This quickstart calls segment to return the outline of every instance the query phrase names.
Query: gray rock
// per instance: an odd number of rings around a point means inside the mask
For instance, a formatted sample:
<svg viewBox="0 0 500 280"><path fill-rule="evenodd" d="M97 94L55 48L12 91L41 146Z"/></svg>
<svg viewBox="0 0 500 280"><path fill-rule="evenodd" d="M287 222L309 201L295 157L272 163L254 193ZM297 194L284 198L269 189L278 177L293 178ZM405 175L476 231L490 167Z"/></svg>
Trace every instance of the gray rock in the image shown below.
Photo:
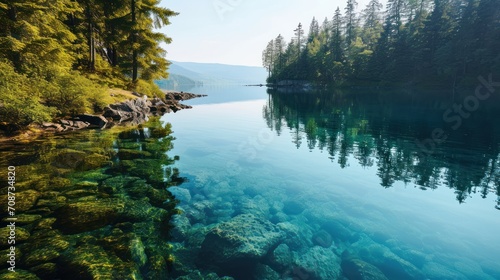
<svg viewBox="0 0 500 280"><path fill-rule="evenodd" d="M101 129L105 128L108 122L108 120L104 117L100 115L83 114L76 116L73 121L80 121L84 122L89 123L89 128L97 128Z"/></svg>
<svg viewBox="0 0 500 280"><path fill-rule="evenodd" d="M151 102L150 102L143 98L139 98L132 100L128 100L120 103L108 105L104 110L103 117L110 118L121 123L128 122L134 124L139 124L147 120L150 110Z"/></svg>
<svg viewBox="0 0 500 280"><path fill-rule="evenodd" d="M265 220L256 217L250 214L243 214L232 218L231 220L219 224L208 232L201 246L201 256L211 260L216 263L227 263L241 261L250 261L259 259L265 256L271 248L275 246L284 239L285 235L278 227Z"/></svg>
<svg viewBox="0 0 500 280"><path fill-rule="evenodd" d="M341 261L340 257L335 254L332 250L328 249L318 246L314 246L308 250L305 254L295 256L295 266L301 268L302 273L304 273L307 277L301 279L339 279L341 274Z"/></svg>
<svg viewBox="0 0 500 280"><path fill-rule="evenodd" d="M413 264L397 255L385 246L377 243L366 237L351 245L349 250L353 251L353 258L358 258L379 268L385 275L389 275L395 279L423 279L424 277L419 269Z"/></svg>
<svg viewBox="0 0 500 280"><path fill-rule="evenodd" d="M261 196L259 195L252 198L253 199L246 198L242 198L239 207L235 210L239 214L252 214L259 217L263 218L267 218L269 215L269 206L266 199L265 199Z"/></svg>
<svg viewBox="0 0 500 280"><path fill-rule="evenodd" d="M179 241L186 239L189 230L191 226L189 220L186 216L182 215L174 215L172 218L171 222L173 226L172 231L171 229L171 234L174 239L174 240Z"/></svg>
<svg viewBox="0 0 500 280"><path fill-rule="evenodd" d="M369 280L389 280L378 268L373 265L358 259L353 258L343 259L341 265L343 273L348 279Z"/></svg>
<svg viewBox="0 0 500 280"><path fill-rule="evenodd" d="M191 195L189 191L189 190L186 189L181 187L169 187L168 189L175 197L177 199L183 204L185 203L189 203L191 200Z"/></svg>
<svg viewBox="0 0 500 280"><path fill-rule="evenodd" d="M284 203L283 212L289 215L297 215L301 213L305 210L305 206L301 203L296 201L290 200L285 202Z"/></svg>
<svg viewBox="0 0 500 280"><path fill-rule="evenodd" d="M292 266L293 256L292 252L288 246L288 245L284 244L280 244L280 245L276 247L277 248L271 253L269 258L269 262L272 266L282 270L286 268L288 268Z"/></svg>
<svg viewBox="0 0 500 280"><path fill-rule="evenodd" d="M270 267L266 265L258 263L256 267L254 279L258 279L275 280L280 280L282 279L279 274Z"/></svg>
<svg viewBox="0 0 500 280"><path fill-rule="evenodd" d="M313 244L318 245L325 248L328 248L332 246L333 242L332 236L327 232L324 230L320 230L317 232L313 234L312 240Z"/></svg>
<svg viewBox="0 0 500 280"><path fill-rule="evenodd" d="M428 262L423 266L422 270L425 275L430 279L456 280L460 280L471 279L473 278L467 278L466 276L455 270L453 270L441 264L433 262Z"/></svg>

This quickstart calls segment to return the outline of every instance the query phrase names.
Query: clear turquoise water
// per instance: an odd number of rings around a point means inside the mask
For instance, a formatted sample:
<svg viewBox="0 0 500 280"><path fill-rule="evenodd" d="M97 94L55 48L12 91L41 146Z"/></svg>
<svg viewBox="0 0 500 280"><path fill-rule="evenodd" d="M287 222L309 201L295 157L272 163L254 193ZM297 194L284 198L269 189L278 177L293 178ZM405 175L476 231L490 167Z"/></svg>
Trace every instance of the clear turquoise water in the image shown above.
<svg viewBox="0 0 500 280"><path fill-rule="evenodd" d="M401 93L398 97L388 93L344 92L316 94L308 93L267 93L264 87L231 87L227 88L200 88L191 91L210 95L204 98L187 101L195 108L166 115L161 119L171 123L176 139L172 153L182 158L175 164L189 181L179 187L190 192L188 197L178 195L183 215L190 221L187 233L173 242L179 253L198 249L185 240L203 233L216 224L242 213L250 213L280 225L294 228L300 245L294 248L289 246L294 258L289 267L282 267L264 277L283 279L313 279L324 278L338 268L341 259L359 259L391 279L500 279L500 213L497 207L500 190L498 110L485 103L455 131L440 117L452 103L461 101L460 97L437 93L430 99L417 94ZM329 254L314 261L300 261L311 257L314 234L325 229L334 243L326 249L336 257L329 260ZM429 138L435 127L443 127L449 137L446 142L436 145L433 153L425 158L415 141ZM209 267L211 261L202 259L193 264L202 271L216 270L220 275L230 274L237 279L254 279L260 277L226 267ZM300 213L286 214L283 206L291 201L300 205ZM356 278L356 273L343 270L340 277L351 279L376 279L367 277Z"/></svg>

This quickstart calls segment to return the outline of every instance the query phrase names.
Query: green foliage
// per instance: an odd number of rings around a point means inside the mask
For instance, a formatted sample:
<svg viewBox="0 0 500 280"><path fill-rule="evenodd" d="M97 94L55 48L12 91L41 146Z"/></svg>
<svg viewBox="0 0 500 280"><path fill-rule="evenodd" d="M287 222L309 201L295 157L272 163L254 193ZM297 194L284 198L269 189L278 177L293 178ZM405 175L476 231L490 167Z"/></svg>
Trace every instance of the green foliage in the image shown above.
<svg viewBox="0 0 500 280"><path fill-rule="evenodd" d="M101 103L101 101L105 96L106 90L86 77L74 72L69 72L71 73L61 75L55 78L53 82L55 86L55 90L45 93L44 98L47 105L57 107L59 110L60 115L72 115L84 113L92 113L99 108L103 108L106 104Z"/></svg>
<svg viewBox="0 0 500 280"><path fill-rule="evenodd" d="M0 119L4 122L11 124L17 127L22 127L34 122L41 122L50 120L51 116L56 110L53 108L44 106L40 103L40 99L32 89L33 80L15 72L13 67L7 63L0 61Z"/></svg>
<svg viewBox="0 0 500 280"><path fill-rule="evenodd" d="M415 85L449 87L468 86L480 75L499 73L500 65L500 29L499 24L500 12L498 0L470 0L466 1L448 0L388 0L383 19L381 15L382 6L379 0L371 0L359 16L353 11L357 1L347 0L344 17L338 7L335 12L331 21L326 20L319 29L314 18L311 24L308 38L303 49L297 42L298 36L294 37L284 52L278 52L269 45L264 52L264 64L270 71L269 82L277 82L284 80L306 80L314 82L341 85ZM281 37L280 44L286 44Z"/></svg>
<svg viewBox="0 0 500 280"><path fill-rule="evenodd" d="M148 97L161 96L163 95L163 93L158 86L154 83L150 81L141 80L137 80L139 81L135 84L135 89L136 91L148 96Z"/></svg>
<svg viewBox="0 0 500 280"><path fill-rule="evenodd" d="M166 8L159 7L160 0L105 1L101 0L91 0L75 1L71 0L51 1L37 0L33 1L14 0L0 3L0 56L2 76L1 108L2 120L22 127L34 122L46 121L55 117L97 111L104 107L105 87L127 87L150 96L161 93L152 80L167 77L168 62L165 57L166 51L160 47L161 43L170 43L171 38L156 31L163 26L170 24L169 17L178 14Z"/></svg>

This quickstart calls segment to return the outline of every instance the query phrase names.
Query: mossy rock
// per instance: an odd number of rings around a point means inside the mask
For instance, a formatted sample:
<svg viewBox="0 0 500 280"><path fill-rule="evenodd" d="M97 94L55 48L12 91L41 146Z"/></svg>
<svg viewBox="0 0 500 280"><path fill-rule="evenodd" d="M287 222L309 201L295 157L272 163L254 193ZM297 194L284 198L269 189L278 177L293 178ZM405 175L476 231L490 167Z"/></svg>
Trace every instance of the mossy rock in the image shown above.
<svg viewBox="0 0 500 280"><path fill-rule="evenodd" d="M98 193L97 188L97 187L94 189L78 189L65 192L64 191L64 196L65 196L71 199L75 199L88 196L95 195Z"/></svg>
<svg viewBox="0 0 500 280"><path fill-rule="evenodd" d="M10 272L7 272L0 274L0 279L5 280L40 280L40 279L37 275L25 270L17 269L16 268L15 273L8 271Z"/></svg>
<svg viewBox="0 0 500 280"><path fill-rule="evenodd" d="M144 181L137 177L123 176L117 176L104 180L98 188L99 192L102 192L110 195L115 194L124 194L125 192L125 188L134 184L139 181L139 183Z"/></svg>
<svg viewBox="0 0 500 280"><path fill-rule="evenodd" d="M35 227L35 229L52 229L52 225L55 223L56 219L57 218L45 218L41 220L40 220Z"/></svg>
<svg viewBox="0 0 500 280"><path fill-rule="evenodd" d="M138 159L134 160L124 160L120 162L119 168L122 172L126 172L131 175L146 179L148 183L155 184L164 182L163 176L164 176L163 168L161 167L165 164L161 160L153 159Z"/></svg>
<svg viewBox="0 0 500 280"><path fill-rule="evenodd" d="M61 196L59 195L49 199L39 199L37 203L37 207L46 207L52 210L53 211L67 204L67 199L65 196Z"/></svg>
<svg viewBox="0 0 500 280"><path fill-rule="evenodd" d="M52 163L53 166L60 168L70 169L74 170L79 168L84 163L86 156L87 158L87 153L86 153L82 151L70 149L63 149L61 150L60 150Z"/></svg>
<svg viewBox="0 0 500 280"><path fill-rule="evenodd" d="M18 214L20 215L16 215L17 220L16 221L16 225L18 224L22 225L25 224L30 224L36 221L41 219L42 217L41 215L29 214ZM5 218L1 220L8 224L7 218Z"/></svg>
<svg viewBox="0 0 500 280"><path fill-rule="evenodd" d="M69 248L70 244L67 240L69 240L69 237L58 234L53 234L55 235L50 235L45 237L41 237L37 238L30 243L25 246L28 250L29 251L33 251L43 249L55 249L58 251L63 251Z"/></svg>
<svg viewBox="0 0 500 280"><path fill-rule="evenodd" d="M120 149L117 154L121 161L122 160L131 160L143 158L148 158L152 156L151 152L138 150L128 149Z"/></svg>
<svg viewBox="0 0 500 280"><path fill-rule="evenodd" d="M64 190L68 188L72 185L70 180L66 178L58 177L47 178L49 177L41 179L47 181L47 183L38 183L35 188L39 191L41 192L54 191L60 191Z"/></svg>
<svg viewBox="0 0 500 280"><path fill-rule="evenodd" d="M16 213L20 214L20 213L28 210L32 208L35 204L40 196L40 193L34 190L24 190L26 191L16 192L15 198L15 204L14 208L16 209ZM8 195L2 195L0 199L1 202L7 203L8 199Z"/></svg>
<svg viewBox="0 0 500 280"><path fill-rule="evenodd" d="M91 154L84 158L84 163L80 166L79 166L78 170L84 171L88 170L92 170L106 166L110 166L111 164L110 158L107 156L102 155L93 153L95 154Z"/></svg>
<svg viewBox="0 0 500 280"><path fill-rule="evenodd" d="M50 263L44 263L40 265L35 266L31 268L30 267L30 271L43 278L44 279L56 279L58 271L57 265L56 263L52 263L48 262Z"/></svg>
<svg viewBox="0 0 500 280"><path fill-rule="evenodd" d="M3 250L0 250L0 269L6 268L10 265L6 262L8 261L10 257L7 254L11 253L10 248L7 249ZM22 250L21 250L19 246L16 246L15 249L15 254L16 260L24 259L23 258L24 256L22 252L24 251ZM4 278L0 278L1 279L3 279Z"/></svg>
<svg viewBox="0 0 500 280"><path fill-rule="evenodd" d="M156 189L154 188L143 180L138 180L129 186L128 186L126 190L129 196L134 199L140 199L145 197L149 198L150 203L156 207L164 208L165 206L164 202L169 199L173 199L172 195L168 191L164 189Z"/></svg>
<svg viewBox="0 0 500 280"><path fill-rule="evenodd" d="M58 209L54 214L57 219L55 226L63 232L71 233L75 233L89 231L114 223L118 216L124 211L125 205L124 201L120 199L103 199L95 201L84 201L66 204L66 205Z"/></svg>
<svg viewBox="0 0 500 280"><path fill-rule="evenodd" d="M147 279L168 279L167 263L165 259L162 255L156 255L149 258L148 263L149 264L145 270L146 272L147 270L145 277Z"/></svg>
<svg viewBox="0 0 500 280"><path fill-rule="evenodd" d="M48 262L57 258L60 256L60 252L57 249L53 248L47 247L45 248L36 250L28 252L25 255L23 262L26 266L30 267Z"/></svg>
<svg viewBox="0 0 500 280"><path fill-rule="evenodd" d="M67 252L61 256L61 267L63 279L68 279L72 278L101 280L114 279L143 279L137 266L132 262L124 262L117 256L105 250L100 246L87 244L83 244L83 245Z"/></svg>
<svg viewBox="0 0 500 280"><path fill-rule="evenodd" d="M112 175L106 174L106 172L107 168L101 168L99 169L91 170L73 173L70 177L74 180L78 182L79 181L84 181L97 182L105 180L112 177Z"/></svg>
<svg viewBox="0 0 500 280"><path fill-rule="evenodd" d="M30 233L25 229L21 227L17 226L15 228L15 235L16 245L21 243L29 239L30 235ZM9 247L8 240L6 237L10 236L10 231L11 231L9 227L1 227L0 230L0 236L4 238L0 238L0 246L5 247Z"/></svg>

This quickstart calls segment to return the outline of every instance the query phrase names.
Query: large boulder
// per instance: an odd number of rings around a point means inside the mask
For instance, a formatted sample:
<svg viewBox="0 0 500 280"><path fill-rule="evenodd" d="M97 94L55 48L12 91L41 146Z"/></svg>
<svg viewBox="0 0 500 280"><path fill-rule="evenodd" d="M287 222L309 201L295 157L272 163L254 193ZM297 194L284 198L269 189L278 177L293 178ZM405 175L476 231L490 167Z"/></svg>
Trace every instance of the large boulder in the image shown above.
<svg viewBox="0 0 500 280"><path fill-rule="evenodd" d="M285 235L278 227L267 221L256 217L251 214L243 214L232 218L231 220L219 224L208 232L201 246L201 257L220 264L225 263L252 261L262 258L272 249L284 239Z"/></svg>
<svg viewBox="0 0 500 280"><path fill-rule="evenodd" d="M70 233L77 233L94 230L114 222L120 214L124 211L125 203L118 199L111 199L107 200L103 199L102 200L92 201L84 201L67 204L56 211L55 215L57 219L56 223L58 228L59 228L63 231Z"/></svg>
<svg viewBox="0 0 500 280"><path fill-rule="evenodd" d="M106 118L100 115L82 114L77 116L73 119L78 122L76 123L79 123L79 121L89 124L88 128L97 128L101 129L105 128L108 122Z"/></svg>
<svg viewBox="0 0 500 280"><path fill-rule="evenodd" d="M150 106L152 106L151 102L144 98L139 98L132 100L128 100L120 103L108 105L104 110L103 117L110 118L121 123L125 122L129 122L133 124L139 124L147 120L150 112Z"/></svg>
<svg viewBox="0 0 500 280"><path fill-rule="evenodd" d="M343 273L350 279L369 280L389 280L378 268L373 265L359 259L355 258L347 258L343 259L341 265Z"/></svg>
<svg viewBox="0 0 500 280"><path fill-rule="evenodd" d="M296 256L294 270L292 271L297 271L297 267L301 273L295 275L303 278L300 279L340 279L341 269L341 261L340 257L335 254L331 249L324 248L319 246L314 246L308 250L305 254L299 255Z"/></svg>

